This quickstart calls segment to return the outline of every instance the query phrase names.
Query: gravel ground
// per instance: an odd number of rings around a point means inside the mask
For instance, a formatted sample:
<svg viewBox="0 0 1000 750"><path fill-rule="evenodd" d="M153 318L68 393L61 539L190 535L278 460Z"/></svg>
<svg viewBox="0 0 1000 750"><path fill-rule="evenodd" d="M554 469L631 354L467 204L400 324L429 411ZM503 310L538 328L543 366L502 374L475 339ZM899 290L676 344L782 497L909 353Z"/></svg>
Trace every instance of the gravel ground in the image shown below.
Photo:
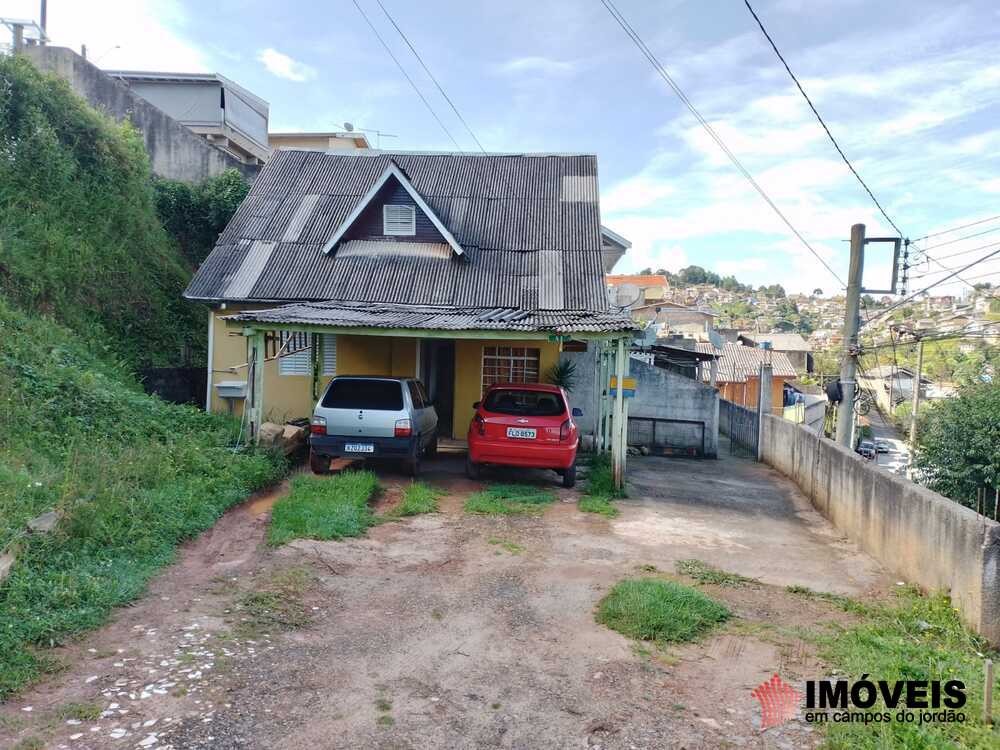
<svg viewBox="0 0 1000 750"><path fill-rule="evenodd" d="M812 587L859 594L883 584L877 568L812 517L790 485L750 464L641 459L630 465L639 482L616 520L578 512L575 491L557 489L558 501L539 517L484 518L462 513L464 499L481 485L462 478L458 461L445 459L426 478L447 492L440 513L381 524L364 538L334 542L297 541L275 550L263 545L270 503L283 489L232 510L210 531L184 548L178 562L155 580L145 598L120 611L106 627L57 653L68 669L0 709L0 747L35 737L51 748L513 748L808 747L819 741L810 727L795 721L761 734L752 688L776 672L791 681L818 676L822 669L809 643L795 638L794 628L847 617L821 601L792 596L782 586L796 582L795 562L775 565L772 532L779 521L790 552L840 565L825 579L813 576ZM674 572L674 560L695 556L736 572L771 570L760 585L703 589L726 602L738 617L709 638L665 651L640 646L594 623L596 602L622 577ZM754 485L754 505L717 516L719 499L714 495L709 510L691 504L692 475L725 466ZM299 616L297 627L247 620L246 594L264 591L292 570L304 584L281 600ZM404 479L386 474L381 506L397 502ZM98 718L66 719L71 704L93 706ZM734 480L734 499L747 494ZM646 490L643 484L659 474L662 479ZM770 485L774 501L761 500Z"/></svg>

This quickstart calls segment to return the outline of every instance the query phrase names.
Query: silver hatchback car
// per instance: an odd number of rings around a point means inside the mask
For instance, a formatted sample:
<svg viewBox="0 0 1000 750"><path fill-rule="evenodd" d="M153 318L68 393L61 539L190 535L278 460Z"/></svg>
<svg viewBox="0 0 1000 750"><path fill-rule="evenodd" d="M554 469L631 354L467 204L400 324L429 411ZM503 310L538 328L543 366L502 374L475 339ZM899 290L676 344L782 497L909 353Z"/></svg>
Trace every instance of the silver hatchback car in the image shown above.
<svg viewBox="0 0 1000 750"><path fill-rule="evenodd" d="M437 454L438 418L434 407L428 399L423 385L417 379L371 376L339 376L332 379L315 407L310 430L310 467L315 474L328 473L332 457L401 459L411 475L418 475L421 457Z"/></svg>

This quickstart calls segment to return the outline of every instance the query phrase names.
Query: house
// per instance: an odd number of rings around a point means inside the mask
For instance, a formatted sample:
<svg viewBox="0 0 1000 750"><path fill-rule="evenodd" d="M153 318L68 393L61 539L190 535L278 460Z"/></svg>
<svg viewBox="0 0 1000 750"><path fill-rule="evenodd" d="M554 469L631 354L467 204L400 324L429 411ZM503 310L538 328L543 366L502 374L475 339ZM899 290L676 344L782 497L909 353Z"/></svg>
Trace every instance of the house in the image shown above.
<svg viewBox="0 0 1000 750"><path fill-rule="evenodd" d="M268 134L268 145L272 151L279 148L319 151L327 151L361 149L371 149L368 139L363 133L356 131L330 131L328 132L273 132Z"/></svg>
<svg viewBox="0 0 1000 750"><path fill-rule="evenodd" d="M785 353L750 347L742 344L725 342L720 351L711 343L696 343L696 349L701 352L720 355L717 366L716 383L722 398L736 404L755 409L759 401L760 367L764 364L771 364L772 370L771 407L774 414L783 415L785 384L797 378L797 373Z"/></svg>
<svg viewBox="0 0 1000 750"><path fill-rule="evenodd" d="M892 364L886 364L873 367L859 374L859 380L862 386L873 392L880 407L885 411L890 411L904 401L908 401L912 398L915 375L913 370L903 367L897 367ZM929 397L929 391L935 385L933 380L922 375L920 379L920 395L924 398Z"/></svg>
<svg viewBox="0 0 1000 750"><path fill-rule="evenodd" d="M661 274L649 274L627 275L620 274L618 275L608 275L607 282L609 292L613 294L621 294L631 304L642 304L666 300L670 287L667 278Z"/></svg>
<svg viewBox="0 0 1000 750"><path fill-rule="evenodd" d="M416 375L424 382L439 413L441 435L463 438L485 388L498 381L537 382L559 361L563 345L570 341L601 354L601 366L626 375L633 324L629 314L608 308L605 288L596 159L593 155L471 154L357 151L324 152L276 150L184 294L209 306L209 410L244 414L252 432L265 419L282 420L309 416L321 389L334 374ZM592 408L611 409L604 397Z"/></svg>
<svg viewBox="0 0 1000 750"><path fill-rule="evenodd" d="M602 226L602 250L603 264L605 273L610 273L618 262L632 246L631 242L607 227Z"/></svg>
<svg viewBox="0 0 1000 750"><path fill-rule="evenodd" d="M708 341L710 333L713 329L717 314L704 309L682 305L666 301L637 305L630 310L636 320L653 322L658 328L659 335L682 334L698 340Z"/></svg>
<svg viewBox="0 0 1000 750"><path fill-rule="evenodd" d="M746 345L759 347L768 344L773 351L785 353L792 364L800 374L811 373L813 369L813 347L798 333L774 333L764 334L752 332L742 332L739 337L740 341Z"/></svg>
<svg viewBox="0 0 1000 750"><path fill-rule="evenodd" d="M107 70L105 74L125 85L135 94L148 102L213 145L247 164L255 165L264 163L269 156L268 135L269 106L267 102L229 79L217 73L201 74L143 71L123 71Z"/></svg>

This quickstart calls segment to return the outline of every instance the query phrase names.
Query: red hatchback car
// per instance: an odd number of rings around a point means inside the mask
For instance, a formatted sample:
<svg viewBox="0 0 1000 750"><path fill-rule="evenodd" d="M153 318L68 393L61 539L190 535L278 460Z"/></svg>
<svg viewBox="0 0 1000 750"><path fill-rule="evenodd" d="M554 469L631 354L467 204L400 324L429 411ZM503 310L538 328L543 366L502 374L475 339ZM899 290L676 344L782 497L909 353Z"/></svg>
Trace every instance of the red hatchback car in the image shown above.
<svg viewBox="0 0 1000 750"><path fill-rule="evenodd" d="M468 435L467 475L478 479L481 466L485 464L551 469L562 475L564 487L573 487L576 479L575 459L579 441L579 433L573 417L583 415L579 409L570 409L564 389L556 385L515 383L491 385L482 401L474 404L476 412L470 424Z"/></svg>

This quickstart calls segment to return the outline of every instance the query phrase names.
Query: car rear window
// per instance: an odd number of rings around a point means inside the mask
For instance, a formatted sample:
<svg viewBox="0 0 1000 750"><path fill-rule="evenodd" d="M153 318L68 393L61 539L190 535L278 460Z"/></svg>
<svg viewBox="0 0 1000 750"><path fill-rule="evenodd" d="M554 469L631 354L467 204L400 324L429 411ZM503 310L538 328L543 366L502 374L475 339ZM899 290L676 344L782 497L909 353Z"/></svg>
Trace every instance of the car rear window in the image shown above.
<svg viewBox="0 0 1000 750"><path fill-rule="evenodd" d="M326 408L357 409L392 411L400 411L403 407L401 385L398 381L352 378L338 378L333 381L323 398L322 406Z"/></svg>
<svg viewBox="0 0 1000 750"><path fill-rule="evenodd" d="M484 409L491 412L512 415L535 416L558 416L567 410L560 394L542 391L514 389L496 389L488 393L483 405Z"/></svg>

